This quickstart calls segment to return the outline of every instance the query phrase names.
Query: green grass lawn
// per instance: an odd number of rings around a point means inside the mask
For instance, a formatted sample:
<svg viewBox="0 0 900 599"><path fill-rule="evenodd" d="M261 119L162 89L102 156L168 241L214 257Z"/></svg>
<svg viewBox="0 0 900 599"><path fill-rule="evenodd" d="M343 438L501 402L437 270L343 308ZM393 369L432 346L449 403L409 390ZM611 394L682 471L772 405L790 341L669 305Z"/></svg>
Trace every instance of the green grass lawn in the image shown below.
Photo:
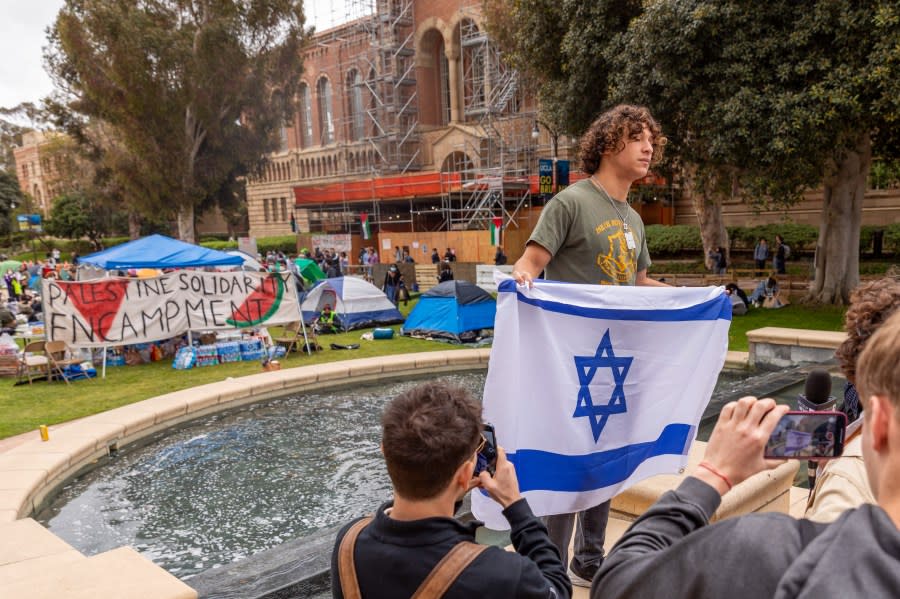
<svg viewBox="0 0 900 599"><path fill-rule="evenodd" d="M62 382L40 382L15 386L15 379L0 379L0 439L33 430L41 424L50 425L86 416L169 392L240 376L262 372L260 362L240 362L183 371L172 370L171 359L142 365L107 368L107 378L73 382L68 386ZM293 353L281 360L284 368L357 358L467 348L463 346L397 336L390 340L364 341L359 337L366 329L335 335L319 336L319 343L324 349L311 355ZM778 310L753 309L748 315L734 318L729 333L729 350L747 351L746 331L769 326L829 330L840 330L844 310L833 307L810 307L793 304ZM332 342L340 344L360 343L359 350L330 350L329 346ZM400 306L405 316L414 304L414 299L408 307ZM273 327L272 333L275 337L279 331Z"/></svg>
<svg viewBox="0 0 900 599"><path fill-rule="evenodd" d="M794 303L779 309L772 309L752 308L745 316L734 316L729 331L729 350L738 351L749 351L749 346L746 335L748 331L768 326L833 331L842 331L843 315L846 308L833 306L811 306Z"/></svg>

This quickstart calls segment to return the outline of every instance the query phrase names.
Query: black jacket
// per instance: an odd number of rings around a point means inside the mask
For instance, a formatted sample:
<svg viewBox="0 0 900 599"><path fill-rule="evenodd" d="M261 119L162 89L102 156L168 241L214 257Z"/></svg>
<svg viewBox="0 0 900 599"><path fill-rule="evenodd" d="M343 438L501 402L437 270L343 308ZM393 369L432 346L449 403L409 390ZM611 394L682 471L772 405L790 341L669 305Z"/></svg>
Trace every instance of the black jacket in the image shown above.
<svg viewBox="0 0 900 599"><path fill-rule="evenodd" d="M384 513L393 504L389 502L379 508L372 522L357 537L354 555L361 595L367 599L397 599L411 596L438 562L459 542L475 540L475 529L482 524L476 521L464 524L455 519L438 517L412 521L393 520ZM503 511L511 526L511 537L516 553L497 547L490 547L478 556L460 575L444 595L444 599L470 599L474 597L555 599L571 597L571 585L557 550L550 541L545 527L532 511L523 498ZM340 543L352 522L339 532L332 558L332 588L335 599L343 599L337 565Z"/></svg>
<svg viewBox="0 0 900 599"><path fill-rule="evenodd" d="M878 506L866 505L847 512L833 523L825 524L774 513L754 514L729 518L708 527L708 521L721 502L714 488L690 476L674 491L667 492L631 526L604 561L591 589L592 599L632 598L637 599L719 598L736 599L815 599L846 597L884 598L897 597L900 589L900 533L887 514Z"/></svg>

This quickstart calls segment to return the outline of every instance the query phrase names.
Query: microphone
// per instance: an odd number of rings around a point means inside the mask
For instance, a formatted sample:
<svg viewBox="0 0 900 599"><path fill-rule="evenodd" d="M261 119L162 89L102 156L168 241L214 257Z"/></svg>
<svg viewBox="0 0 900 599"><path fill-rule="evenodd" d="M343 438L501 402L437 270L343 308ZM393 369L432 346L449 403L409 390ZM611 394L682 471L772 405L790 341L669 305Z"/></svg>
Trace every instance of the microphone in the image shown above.
<svg viewBox="0 0 900 599"><path fill-rule="evenodd" d="M836 403L836 398L831 395L832 384L830 375L825 369L815 369L809 372L805 384L804 393L799 395L798 400L798 411L830 411L835 409Z"/></svg>
<svg viewBox="0 0 900 599"><path fill-rule="evenodd" d="M827 411L834 410L836 405L836 398L830 395L832 386L830 374L825 369L815 369L810 371L805 382L804 393L798 396L798 411ZM807 470L810 486L810 496L815 486L818 464L814 461L808 461Z"/></svg>

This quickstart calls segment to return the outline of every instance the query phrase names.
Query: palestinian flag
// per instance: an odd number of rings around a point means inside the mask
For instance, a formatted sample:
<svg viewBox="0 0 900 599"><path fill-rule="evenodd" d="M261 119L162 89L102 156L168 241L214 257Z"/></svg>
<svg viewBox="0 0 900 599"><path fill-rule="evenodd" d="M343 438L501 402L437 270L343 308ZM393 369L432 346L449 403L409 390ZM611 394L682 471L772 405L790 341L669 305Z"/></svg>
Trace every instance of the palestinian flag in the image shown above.
<svg viewBox="0 0 900 599"><path fill-rule="evenodd" d="M364 212L360 214L362 234L364 240L370 239L371 235L371 231L369 221L369 217L367 213Z"/></svg>
<svg viewBox="0 0 900 599"><path fill-rule="evenodd" d="M497 246L501 244L502 218L498 217L492 219L490 228L491 238L491 246Z"/></svg>

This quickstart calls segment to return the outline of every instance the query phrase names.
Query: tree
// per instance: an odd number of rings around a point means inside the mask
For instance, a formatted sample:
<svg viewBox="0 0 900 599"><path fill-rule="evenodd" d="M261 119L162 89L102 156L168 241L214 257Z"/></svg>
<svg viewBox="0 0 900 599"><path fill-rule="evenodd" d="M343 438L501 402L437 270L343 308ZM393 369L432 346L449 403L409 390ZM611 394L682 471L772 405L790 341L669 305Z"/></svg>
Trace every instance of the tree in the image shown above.
<svg viewBox="0 0 900 599"><path fill-rule="evenodd" d="M526 70L528 59L568 96L556 105L576 122L591 109L621 101L646 104L659 117L671 142L666 154L679 169L684 185L694 196L706 249L725 244L720 205L723 197L739 197L752 205L790 207L806 189L822 185L825 197L816 256L816 276L809 299L827 303L845 303L859 280L858 252L862 202L873 151L886 161L896 156L900 148L897 124L900 120L900 6L894 1L809 0L750 3L734 0L653 0L634 10L623 31L616 29L623 21L600 17L589 5L577 11L565 0L557 8L544 0L486 0L506 4L510 22L500 29L499 40L512 40L510 53ZM565 31L552 40L538 38L549 33L533 26L520 12L534 9L531 19L560 18L560 14L572 14L561 27ZM595 85L603 90L574 97L587 105L579 110L569 106L573 92ZM597 4L597 10L612 9L611 2ZM554 102L540 87L542 102ZM578 81L558 82L561 73Z"/></svg>
<svg viewBox="0 0 900 599"><path fill-rule="evenodd" d="M644 8L641 2L618 0L590 3L568 0L486 0L485 5L489 31L504 51L505 57L529 80L529 87L538 91L542 116L551 132L561 130L579 136L602 110L618 103L642 103L651 107L668 135L677 111L663 111L658 98L631 85L624 86L619 81L633 54L633 35L629 28L643 13ZM667 149L667 161L653 170L669 177L677 165L684 191L692 197L701 227L701 233L706 255L719 245L728 249L727 232L721 217L721 196L731 192L731 182L726 173L700 168L697 161L678 157L680 147L677 143ZM647 66L641 61L638 68Z"/></svg>
<svg viewBox="0 0 900 599"><path fill-rule="evenodd" d="M609 106L608 94L609 78L614 71L604 50L624 34L630 21L641 13L641 0L600 0L592 3L579 0L484 0L488 31L503 50L505 59L527 79L529 89L536 89L540 101L542 118L552 130L579 136L603 109Z"/></svg>
<svg viewBox="0 0 900 599"><path fill-rule="evenodd" d="M896 42L900 28L900 9L896 2L853 2L846 0L775 1L751 4L739 1L701 0L686 1L662 0L650 3L623 41L632 52L617 65L623 70L622 89L662 104L675 125L679 156L713 173L730 177L733 189L753 203L790 206L804 189L822 185L824 198L816 258L816 277L808 298L823 303L845 303L859 280L859 240L862 202L874 146L885 156L896 156L900 102L900 50Z"/></svg>
<svg viewBox="0 0 900 599"><path fill-rule="evenodd" d="M15 163L13 149L18 146L22 145L22 134L45 123L46 115L42 108L36 106L32 103L26 102L11 108L0 108L0 169L15 172Z"/></svg>
<svg viewBox="0 0 900 599"><path fill-rule="evenodd" d="M280 126L292 117L292 101L302 67L301 48L306 38L301 0L90 0L67 0L51 30L46 62L63 97L56 102L56 114L71 112L66 129L78 137L90 119L100 120L110 128L116 143L109 162L121 184L127 187L129 201L135 201L145 215L175 210L181 240L195 241L194 223L196 208L237 183L255 169L263 155L278 148Z"/></svg>
<svg viewBox="0 0 900 599"><path fill-rule="evenodd" d="M109 227L111 212L101 204L94 202L82 192L77 191L57 197L52 204L50 219L46 223L46 230L50 235L73 239L88 238L96 250L102 249L102 237L109 232Z"/></svg>
<svg viewBox="0 0 900 599"><path fill-rule="evenodd" d="M0 234L5 235L10 234L14 210L13 206L18 207L22 207L25 202L25 197L21 190L15 173L0 168Z"/></svg>

